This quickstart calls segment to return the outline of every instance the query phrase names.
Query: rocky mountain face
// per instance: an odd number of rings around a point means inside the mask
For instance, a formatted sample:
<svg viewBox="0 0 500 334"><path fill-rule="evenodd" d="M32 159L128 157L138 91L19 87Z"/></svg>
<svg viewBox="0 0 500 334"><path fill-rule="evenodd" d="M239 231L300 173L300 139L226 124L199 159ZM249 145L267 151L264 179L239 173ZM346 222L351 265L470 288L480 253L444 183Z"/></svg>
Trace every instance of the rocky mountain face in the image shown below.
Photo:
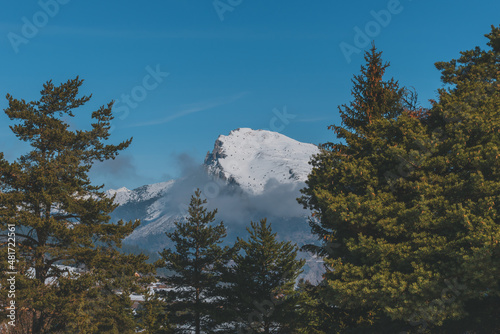
<svg viewBox="0 0 500 334"><path fill-rule="evenodd" d="M108 191L109 196L115 196L115 202L120 206L111 214L114 221L121 219L128 220L141 219L141 225L128 237L124 240L124 244L156 253L164 248L171 246L165 233L173 230L175 222L184 219L187 213L187 205L194 189L199 188L208 201L207 205L211 209L218 208L217 222L223 220L228 230L227 242L232 243L238 237L246 238L250 222L265 218L272 224L273 229L281 240L290 240L300 245L317 242L311 234L308 222L308 212L299 205L296 200L311 168L308 163L312 155L319 152L317 146L296 141L279 133L263 130L254 130L247 128L232 130L228 136L221 135L216 141L212 152L208 152L203 165L187 171L183 177L165 182L143 186L133 190L123 188ZM323 271L321 262L305 253L300 254L308 260L303 277L312 281L317 281Z"/></svg>
<svg viewBox="0 0 500 334"><path fill-rule="evenodd" d="M247 128L232 130L228 136L220 135L216 142L213 151L208 153L205 160L205 164L209 174L219 177L229 182L238 184L245 192L253 194L261 194L269 181L274 180L281 184L291 184L304 182L311 169L308 163L312 155L319 152L317 145L302 143L278 133L264 130L254 130Z"/></svg>

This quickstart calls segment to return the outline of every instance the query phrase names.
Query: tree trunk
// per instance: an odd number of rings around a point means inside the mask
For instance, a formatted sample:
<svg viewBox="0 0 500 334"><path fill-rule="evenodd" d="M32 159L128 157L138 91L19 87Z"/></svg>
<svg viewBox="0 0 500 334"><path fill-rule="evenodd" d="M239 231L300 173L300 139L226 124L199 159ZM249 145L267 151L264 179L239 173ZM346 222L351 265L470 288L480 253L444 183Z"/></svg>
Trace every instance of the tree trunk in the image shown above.
<svg viewBox="0 0 500 334"><path fill-rule="evenodd" d="M197 285L196 290L196 302L195 323L195 334L200 334L201 332L200 307L200 289ZM195 270L196 274L196 284L198 285L200 279L199 274L200 268L198 268L198 263L200 255L199 245L197 242L196 247L196 251L195 256L196 266ZM199 229L199 223L198 221L197 228L197 232Z"/></svg>
<svg viewBox="0 0 500 334"><path fill-rule="evenodd" d="M44 319L43 318L43 314L34 310L33 313L33 319L32 332L30 333L36 334L34 333L38 334L42 333L43 323Z"/></svg>
<svg viewBox="0 0 500 334"><path fill-rule="evenodd" d="M201 332L201 328L200 313L199 306L200 300L199 296L200 294L200 290L197 286L196 291L196 303L195 322L195 332L196 334L200 334Z"/></svg>

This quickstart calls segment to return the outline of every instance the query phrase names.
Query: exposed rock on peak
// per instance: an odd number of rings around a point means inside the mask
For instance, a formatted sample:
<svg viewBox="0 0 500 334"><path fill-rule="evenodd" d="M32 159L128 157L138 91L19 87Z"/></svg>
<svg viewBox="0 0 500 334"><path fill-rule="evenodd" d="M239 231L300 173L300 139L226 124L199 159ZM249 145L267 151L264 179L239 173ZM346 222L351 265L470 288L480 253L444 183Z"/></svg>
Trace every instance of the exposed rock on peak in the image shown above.
<svg viewBox="0 0 500 334"><path fill-rule="evenodd" d="M319 152L318 146L312 144L302 143L276 132L264 130L253 130L249 128L240 128L230 132L228 136L220 135L215 143L213 151L208 153L205 159L205 165L209 173L215 177L236 183L245 191L252 194L262 193L267 183L272 179L282 184L304 182L312 167L308 163L312 155Z"/></svg>

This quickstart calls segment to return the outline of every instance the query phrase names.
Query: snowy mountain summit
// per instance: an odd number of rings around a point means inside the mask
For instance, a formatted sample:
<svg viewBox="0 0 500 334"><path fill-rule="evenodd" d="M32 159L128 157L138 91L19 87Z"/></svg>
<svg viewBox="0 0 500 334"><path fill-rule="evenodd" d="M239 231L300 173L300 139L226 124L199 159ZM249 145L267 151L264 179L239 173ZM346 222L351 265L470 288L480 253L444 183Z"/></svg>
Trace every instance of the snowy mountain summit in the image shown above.
<svg viewBox="0 0 500 334"><path fill-rule="evenodd" d="M204 163L210 175L238 184L245 191L254 195L263 193L267 183L277 182L281 184L286 184L304 182L312 168L308 163L313 154L320 153L317 145L299 142L279 133L265 130L253 130L249 128L240 128L230 132L228 136L220 135L216 141L212 152L208 152Z"/></svg>
<svg viewBox="0 0 500 334"><path fill-rule="evenodd" d="M209 198L208 205L210 210L216 208L221 209L216 218L223 220L228 232L226 239L227 245L235 241L237 237L246 237L246 228L250 222L266 217L273 225L273 229L281 240L295 241L299 245L316 242L316 238L311 234L307 219L308 214L296 200L312 168L308 163L312 155L319 152L318 147L312 144L302 143L278 133L264 130L253 130L245 127L231 131L228 135L220 135L215 143L213 151L208 153L201 168L188 169L183 177L165 182L147 185L131 190L124 188L107 191L109 197L115 196L115 203L120 205L111 215L112 221L141 219L141 225L124 240L124 246L148 250L154 254L166 248L173 247L170 239L165 236L165 232L172 232L175 228L175 222L185 219L189 202L194 189L206 190L206 185L213 184L214 178L223 182L216 182L220 187L218 194ZM318 281L323 271L321 262L305 253L300 254L308 260L303 277L312 281ZM202 196L208 197L203 191Z"/></svg>

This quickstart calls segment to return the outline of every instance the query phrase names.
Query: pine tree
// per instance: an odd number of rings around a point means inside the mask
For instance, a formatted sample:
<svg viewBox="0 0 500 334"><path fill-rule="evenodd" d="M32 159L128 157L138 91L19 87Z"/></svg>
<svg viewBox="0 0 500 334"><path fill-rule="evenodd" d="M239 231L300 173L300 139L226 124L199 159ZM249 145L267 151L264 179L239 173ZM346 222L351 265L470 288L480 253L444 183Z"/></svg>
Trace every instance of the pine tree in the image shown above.
<svg viewBox="0 0 500 334"><path fill-rule="evenodd" d="M300 280L297 289L298 297L300 301L295 320L295 329L294 334L327 334L342 333L343 330L352 326L353 324L347 323L350 319L344 311L333 305L324 302L322 296L326 287L324 281L319 284L315 285L307 281Z"/></svg>
<svg viewBox="0 0 500 334"><path fill-rule="evenodd" d="M127 292L138 288L133 275L136 271L152 269L144 264L145 257L121 255L116 249L124 238L138 226L139 222L119 222L111 225L109 214L117 205L100 190L103 186L92 186L88 173L94 162L115 158L118 153L130 145L131 139L116 145L104 144L109 137L110 122L112 118L112 102L92 113L93 124L91 130L71 130L64 118L75 116L75 109L89 101L90 96L78 97L78 91L83 82L78 77L58 86L49 81L43 85L40 100L31 102L16 99L7 94L9 106L4 111L10 119L17 123L9 127L19 139L30 144L31 150L13 162L8 162L0 152L0 230L5 231L14 226L16 235L16 257L19 262L12 262L12 271L16 272L16 305L20 317L30 319L30 325L24 324L26 332L41 333L73 332L86 333L119 331L123 333L133 332L134 324ZM5 275L2 279L2 301L8 300L4 283ZM6 242L2 246L2 254L6 254L7 248ZM121 290L123 294L116 294L116 290Z"/></svg>
<svg viewBox="0 0 500 334"><path fill-rule="evenodd" d="M145 334L170 334L174 332L168 318L168 313L166 310L164 297L161 297L159 293L157 292L153 294L147 293L146 298L137 312L137 316L139 320L139 326L138 331Z"/></svg>
<svg viewBox="0 0 500 334"><path fill-rule="evenodd" d="M317 334L336 333L335 329L336 323L331 323L330 326L325 326L330 312L325 313L323 307L324 305L321 300L320 296L315 292L319 291L318 286L316 286L307 281L300 279L297 289L297 293L300 297L300 302L296 312L295 321L295 332L298 334Z"/></svg>
<svg viewBox="0 0 500 334"><path fill-rule="evenodd" d="M407 88L400 88L398 82L392 78L387 81L382 81L386 70L391 65L388 63L383 63L381 56L383 52L378 52L373 43L370 51L365 53L365 57L366 65L361 66L361 73L352 79L353 87L351 93L354 99L349 105L344 104L338 108L341 116L343 127L333 125L329 128L336 130L343 139L342 134L349 135L349 131L352 131L359 135L364 135L370 125L373 125L376 120L381 118L390 119L396 118L403 111L405 107L412 107L415 105L416 94L412 93Z"/></svg>
<svg viewBox="0 0 500 334"><path fill-rule="evenodd" d="M436 250L442 259L439 267L431 267L436 276L452 275L462 283L462 289L450 294L450 302L446 301L446 308L456 308L456 317L447 316L443 327L449 332L463 331L496 333L500 331L500 219L497 214L500 208L500 109L500 27L493 27L487 36L489 49L485 50L479 47L461 53L460 57L447 62L439 62L435 65L441 72L445 88L439 89L439 100L434 104L429 117L430 130L441 137L436 154L432 156L425 171L429 181L417 193L428 208L427 219L435 223L432 232L441 236L443 241ZM420 321L425 320L425 314L417 313L416 318ZM439 319L439 313L433 317Z"/></svg>
<svg viewBox="0 0 500 334"><path fill-rule="evenodd" d="M499 279L499 221L497 216L499 192L498 156L500 120L499 67L500 36L498 28L488 35L490 50L476 49L464 52L460 59L436 64L442 72L443 82L451 86L439 91L439 99L430 110L404 110L395 117L382 117L370 126L368 120L352 130L344 129L337 131L347 140L345 145L331 145L311 161L314 167L300 202L315 211L311 224L314 231L324 242L323 246L307 248L324 256L326 265L324 301L339 307L350 315L355 324L350 326L351 332L368 333L406 332L461 333L468 330L479 332L486 328L488 333L498 332Z"/></svg>
<svg viewBox="0 0 500 334"><path fill-rule="evenodd" d="M344 143L328 143L322 146L322 152L312 159L313 168L299 202L314 211L310 224L313 232L322 242L322 246L308 245L304 249L324 257L327 271L324 276L324 287L322 297L327 305L339 307L347 314L342 321L350 326L371 326L378 322L384 322L391 316L386 307L394 307L398 302L392 303L394 297L404 297L399 284L408 267L405 242L408 237L400 216L405 198L400 203L397 196L404 196L404 191L394 193L394 183L408 175L414 164L418 164L427 151L420 152L421 147L426 141L425 128L422 121L411 108L415 105L414 96L392 79L384 81L383 76L388 64L383 64L380 53L374 47L365 54L366 65L361 67L361 75L355 76L352 92L353 102L340 108L343 126L330 126Z"/></svg>
<svg viewBox="0 0 500 334"><path fill-rule="evenodd" d="M177 325L176 333L202 333L209 332L217 327L216 312L220 304L219 292L222 266L226 264L230 257L229 248L220 246L226 234L226 229L223 223L213 226L209 224L214 221L217 210L209 211L203 206L208 200L201 200L201 191L197 189L191 198L186 221L175 222L176 230L166 234L174 243L175 250L165 249L160 254L162 258L156 264L159 268L164 268L175 273L163 279L165 283L173 289L168 294L170 321Z"/></svg>
<svg viewBox="0 0 500 334"><path fill-rule="evenodd" d="M234 263L229 269L226 280L230 287L227 294L229 311L227 319L235 320L238 327L238 333L281 333L285 330L291 330L290 326L294 325L298 300L294 288L295 282L306 260L297 260L297 254L298 250L297 246L290 242L278 242L276 234L272 230L271 225L267 223L265 218L258 223L251 222L251 229L247 228L249 235L248 240L238 239L235 245Z"/></svg>

